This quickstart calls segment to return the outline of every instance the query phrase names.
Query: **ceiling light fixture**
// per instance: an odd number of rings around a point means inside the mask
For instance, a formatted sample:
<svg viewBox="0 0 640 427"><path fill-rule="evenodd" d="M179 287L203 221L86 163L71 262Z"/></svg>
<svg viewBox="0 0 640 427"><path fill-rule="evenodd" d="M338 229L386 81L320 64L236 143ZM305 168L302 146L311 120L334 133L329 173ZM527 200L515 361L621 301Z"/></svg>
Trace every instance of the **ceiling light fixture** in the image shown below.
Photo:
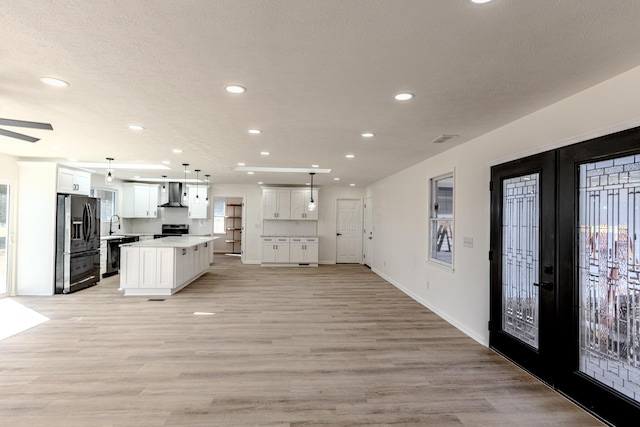
<svg viewBox="0 0 640 427"><path fill-rule="evenodd" d="M183 152L181 149L176 149L178 148L172 150L173 152L174 153L179 154Z"/></svg>
<svg viewBox="0 0 640 427"><path fill-rule="evenodd" d="M472 3L478 4L482 4L487 3L493 0L471 0Z"/></svg>
<svg viewBox="0 0 640 427"><path fill-rule="evenodd" d="M310 201L308 205L308 210L312 212L313 211L315 211L316 207L316 203L314 202L313 195L313 178L315 174L314 172L310 173L311 178L310 197Z"/></svg>
<svg viewBox="0 0 640 427"><path fill-rule="evenodd" d="M249 132L247 133L254 134L260 134L262 131L258 129L251 129L247 131Z"/></svg>
<svg viewBox="0 0 640 427"><path fill-rule="evenodd" d="M338 181L341 179L338 177L333 178L334 181Z"/></svg>
<svg viewBox="0 0 640 427"><path fill-rule="evenodd" d="M187 192L187 179L186 177L187 171L186 167L190 165L186 163L183 163L184 169L184 186L183 199L183 203L187 204L188 200Z"/></svg>
<svg viewBox="0 0 640 427"><path fill-rule="evenodd" d="M198 190L199 174L199 172L202 170L196 169L195 168L196 176L196 189L195 204L199 204L200 202Z"/></svg>
<svg viewBox="0 0 640 427"><path fill-rule="evenodd" d="M315 164L311 166L313 167L311 168L319 168L319 165Z"/></svg>
<svg viewBox="0 0 640 427"><path fill-rule="evenodd" d="M395 99L400 101L404 101L412 99L414 96L414 94L410 93L400 93L396 95L395 94Z"/></svg>
<svg viewBox="0 0 640 427"><path fill-rule="evenodd" d="M108 166L107 173L105 176L105 183L108 185L112 185L114 178L113 172L111 168L111 161L115 160L114 159L109 157L105 159L108 160Z"/></svg>
<svg viewBox="0 0 640 427"><path fill-rule="evenodd" d="M269 156L270 154L270 152L264 151L260 153L261 155L265 156Z"/></svg>
<svg viewBox="0 0 640 427"><path fill-rule="evenodd" d="M207 193L205 201L206 205L210 204L209 203L209 198L208 193L209 195L208 186L208 185L210 181L209 177L211 176L207 174L205 176L205 181L207 184Z"/></svg>
<svg viewBox="0 0 640 427"><path fill-rule="evenodd" d="M248 171L247 173L248 175L252 175L255 173L252 171Z"/></svg>
<svg viewBox="0 0 640 427"><path fill-rule="evenodd" d="M364 133L362 133L361 136L365 138L370 138L374 136L374 133L368 132Z"/></svg>
<svg viewBox="0 0 640 427"><path fill-rule="evenodd" d="M44 83L51 86L60 87L67 87L71 85L67 82L56 78L48 77L41 77L40 80Z"/></svg>
<svg viewBox="0 0 640 427"><path fill-rule="evenodd" d="M243 162L239 162L238 164L237 162L237 166L243 166L247 165Z"/></svg>
<svg viewBox="0 0 640 427"><path fill-rule="evenodd" d="M355 158L355 155L353 154L348 154L344 156L347 158L351 158L349 159L354 158Z"/></svg>
<svg viewBox="0 0 640 427"><path fill-rule="evenodd" d="M128 128L132 130L139 131L144 130L144 127L139 125L129 125Z"/></svg>
<svg viewBox="0 0 640 427"><path fill-rule="evenodd" d="M161 189L162 193L166 193L166 180L167 176L166 175L162 175L163 181L163 183Z"/></svg>
<svg viewBox="0 0 640 427"><path fill-rule="evenodd" d="M246 88L243 87L238 85L229 85L225 87L225 90L230 93L239 94L246 92Z"/></svg>

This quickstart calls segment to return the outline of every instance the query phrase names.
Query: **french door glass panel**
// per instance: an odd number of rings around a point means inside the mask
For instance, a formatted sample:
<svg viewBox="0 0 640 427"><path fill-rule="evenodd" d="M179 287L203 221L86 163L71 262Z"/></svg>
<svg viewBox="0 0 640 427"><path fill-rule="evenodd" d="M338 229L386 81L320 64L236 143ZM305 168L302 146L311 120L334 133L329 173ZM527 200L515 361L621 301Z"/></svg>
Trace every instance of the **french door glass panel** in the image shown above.
<svg viewBox="0 0 640 427"><path fill-rule="evenodd" d="M540 200L539 172L503 180L503 211L502 234L502 331L537 349L539 344L539 300L538 287L533 284L538 282L539 266Z"/></svg>
<svg viewBox="0 0 640 427"><path fill-rule="evenodd" d="M9 218L9 186L4 184L0 184L0 295L6 294L8 291L8 255L9 233L9 226L8 222Z"/></svg>
<svg viewBox="0 0 640 427"><path fill-rule="evenodd" d="M640 236L640 156L628 156L615 159L581 165L579 171L579 226L580 354L579 368L581 372L639 402L640 401L640 244L637 240Z"/></svg>

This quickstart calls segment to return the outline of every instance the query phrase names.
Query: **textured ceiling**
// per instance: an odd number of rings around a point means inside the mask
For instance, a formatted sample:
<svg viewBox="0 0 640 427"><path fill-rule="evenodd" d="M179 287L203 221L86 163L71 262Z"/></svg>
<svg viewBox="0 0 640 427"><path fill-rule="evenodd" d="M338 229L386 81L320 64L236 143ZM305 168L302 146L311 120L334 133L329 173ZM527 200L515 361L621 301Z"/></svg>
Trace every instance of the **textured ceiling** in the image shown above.
<svg viewBox="0 0 640 427"><path fill-rule="evenodd" d="M54 132L4 127L43 139L34 144L0 136L0 152L20 157L57 158L93 162L113 157L116 163L171 161L171 171L117 171L117 176L183 177L182 162L211 175L214 182L300 184L309 180L305 174L258 173L251 175L233 170L239 161L249 166L309 168L314 163L333 172L315 177L316 185L367 185L447 149L467 141L618 74L640 65L640 3L636 0L587 1L573 0L499 0L480 6L465 0L132 0L95 1L3 0L0 4L0 117L52 123ZM44 75L69 81L69 88L53 88L38 81ZM248 88L243 95L228 94L223 87L236 83ZM412 101L398 102L392 97L402 90L416 94ZM429 143L442 134L461 135L443 144ZM141 133L127 129L131 123L146 127ZM247 133L250 128L262 129L260 136ZM374 138L361 138L363 131L376 133ZM183 154L172 154L173 148L183 149Z"/></svg>

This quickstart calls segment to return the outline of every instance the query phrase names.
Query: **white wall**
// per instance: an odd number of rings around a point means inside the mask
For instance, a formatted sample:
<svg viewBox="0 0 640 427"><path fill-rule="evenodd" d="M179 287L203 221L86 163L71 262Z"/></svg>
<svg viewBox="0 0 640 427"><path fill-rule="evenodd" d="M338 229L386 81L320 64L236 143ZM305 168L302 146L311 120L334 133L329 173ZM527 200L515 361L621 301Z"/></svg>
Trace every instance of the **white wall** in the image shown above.
<svg viewBox="0 0 640 427"><path fill-rule="evenodd" d="M7 236L7 293L10 294L14 293L15 262L16 256L15 243L17 228L17 222L18 218L17 213L17 200L18 190L17 186L18 176L18 166L14 157L0 153L0 184L9 185L9 201L10 205L9 209L9 228L6 230Z"/></svg>
<svg viewBox="0 0 640 427"><path fill-rule="evenodd" d="M640 71L639 67L482 136L371 185L365 192L373 197L374 239L373 270L431 309L480 343L488 346L489 294L489 248L490 204L489 183L491 166L513 159L640 125ZM451 272L426 261L428 253L428 183L430 178L455 169L455 270ZM471 237L474 241L474 248L463 248L463 237Z"/></svg>

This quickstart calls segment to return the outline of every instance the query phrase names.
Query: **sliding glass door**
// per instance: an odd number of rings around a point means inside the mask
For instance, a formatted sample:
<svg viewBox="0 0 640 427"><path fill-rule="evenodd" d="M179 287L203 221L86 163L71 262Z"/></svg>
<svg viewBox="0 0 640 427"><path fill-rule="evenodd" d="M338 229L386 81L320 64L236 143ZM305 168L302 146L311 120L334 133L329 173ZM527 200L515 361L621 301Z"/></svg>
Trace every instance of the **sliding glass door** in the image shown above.
<svg viewBox="0 0 640 427"><path fill-rule="evenodd" d="M9 245L10 241L9 236L10 189L9 185L0 183L0 297L8 295L9 289Z"/></svg>

